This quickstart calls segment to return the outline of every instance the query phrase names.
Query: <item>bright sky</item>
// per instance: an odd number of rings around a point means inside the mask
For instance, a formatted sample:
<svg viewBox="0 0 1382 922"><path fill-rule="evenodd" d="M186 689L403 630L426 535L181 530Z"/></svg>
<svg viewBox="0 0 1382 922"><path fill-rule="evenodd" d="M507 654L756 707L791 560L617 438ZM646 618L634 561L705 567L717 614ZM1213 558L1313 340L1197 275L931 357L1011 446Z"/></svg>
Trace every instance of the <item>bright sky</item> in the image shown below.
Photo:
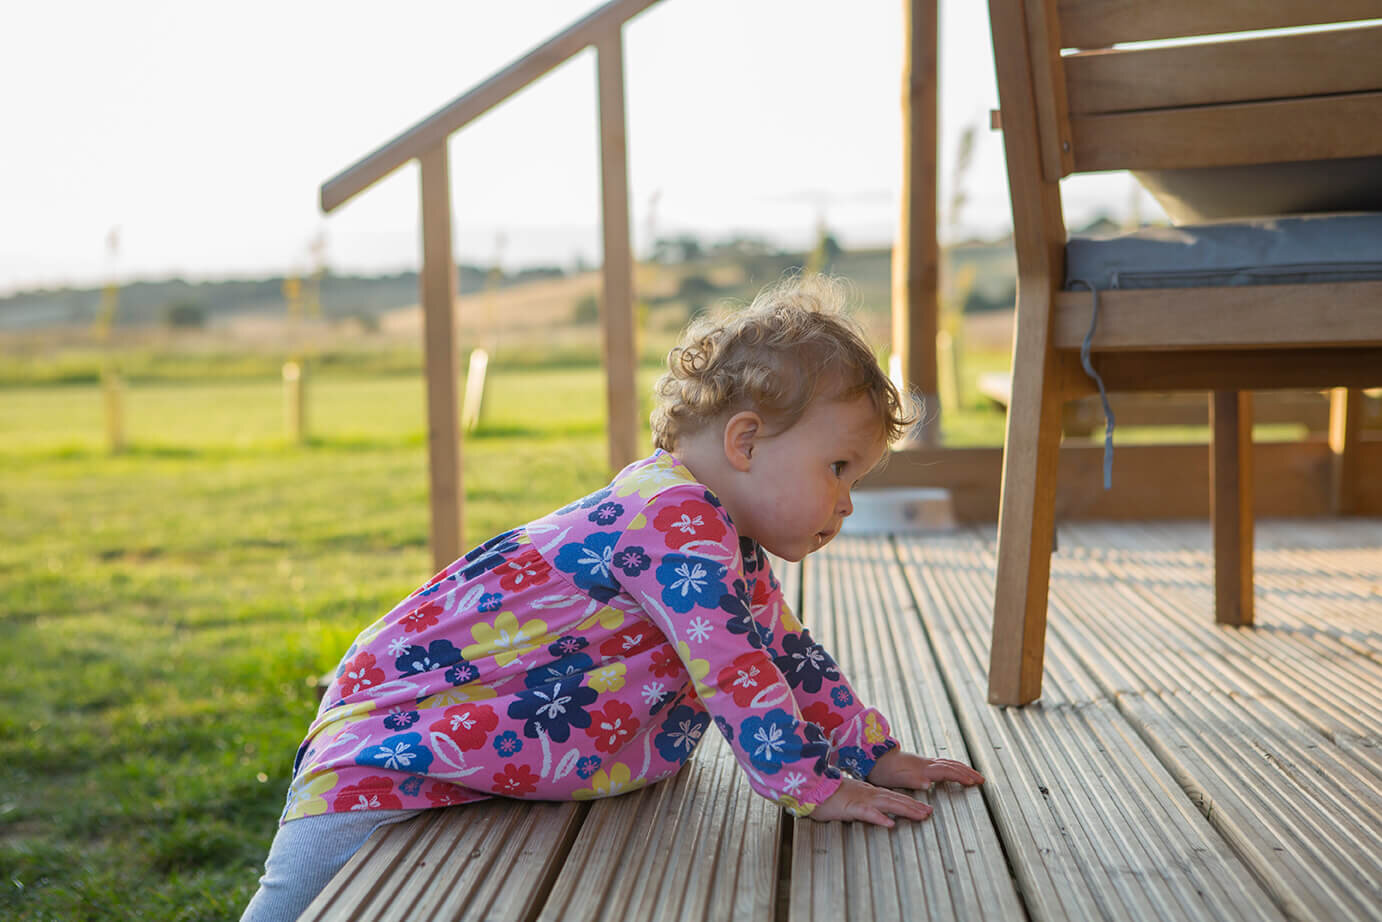
<svg viewBox="0 0 1382 922"><path fill-rule="evenodd" d="M319 184L601 4L587 0L401 0L393 5L351 0L244 0L230 5L175 0L49 0L8 6L0 21L5 40L0 60L0 125L0 295L23 288L178 275L207 278L305 271L312 238L324 232L328 263L336 272L391 271L418 265L417 169L407 166L328 217L317 210ZM806 242L821 213L846 247L888 243L898 211L902 0L663 0L624 27L632 219L637 249L657 235L688 229L714 239L738 231L762 231L785 245ZM588 50L451 138L456 255L463 261L520 265L598 260L599 178L594 52ZM1009 221L1000 137L986 127L996 100L985 2L941 0L941 204L948 202L957 142L966 124L980 124L963 221L965 231L999 232ZM1115 207L1128 203L1126 178L1102 179ZM1066 192L1071 222L1082 216L1082 194ZM106 238L119 226L119 252L112 260Z"/></svg>

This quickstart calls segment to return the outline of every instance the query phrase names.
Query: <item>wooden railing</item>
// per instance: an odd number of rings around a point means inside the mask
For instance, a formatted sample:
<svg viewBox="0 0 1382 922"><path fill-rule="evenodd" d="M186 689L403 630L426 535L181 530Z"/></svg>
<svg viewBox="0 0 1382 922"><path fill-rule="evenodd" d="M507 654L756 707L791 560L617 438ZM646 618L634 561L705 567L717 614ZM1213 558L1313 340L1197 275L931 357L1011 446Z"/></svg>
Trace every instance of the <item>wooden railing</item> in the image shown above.
<svg viewBox="0 0 1382 922"><path fill-rule="evenodd" d="M419 161L422 238L422 270L420 278L427 385L431 511L431 545L435 569L441 569L462 553L462 494L457 394L458 369L454 329L457 273L452 247L448 139L452 134L586 48L596 47L601 150L602 216L604 258L601 309L604 335L610 466L616 470L636 459L638 425L635 368L633 281L626 154L622 24L659 0L612 0L321 185L320 200L323 211L330 212L413 159Z"/></svg>

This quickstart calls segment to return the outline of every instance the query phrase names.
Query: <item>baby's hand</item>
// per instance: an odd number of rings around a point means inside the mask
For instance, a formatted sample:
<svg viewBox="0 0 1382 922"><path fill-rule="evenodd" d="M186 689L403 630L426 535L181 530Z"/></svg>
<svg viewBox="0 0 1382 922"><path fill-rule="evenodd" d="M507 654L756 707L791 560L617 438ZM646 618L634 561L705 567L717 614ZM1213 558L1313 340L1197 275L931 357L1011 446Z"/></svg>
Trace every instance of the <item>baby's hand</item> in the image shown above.
<svg viewBox="0 0 1382 922"><path fill-rule="evenodd" d="M811 819L822 821L838 820L849 821L858 820L892 828L896 824L890 816L899 816L915 820L925 820L932 814L932 807L906 795L851 778L844 778L839 788L809 814Z"/></svg>
<svg viewBox="0 0 1382 922"><path fill-rule="evenodd" d="M894 748L879 758L868 776L868 780L871 784L887 787L911 789L929 789L935 782L952 781L967 786L984 783L984 777L971 767L960 762L946 759L928 759Z"/></svg>

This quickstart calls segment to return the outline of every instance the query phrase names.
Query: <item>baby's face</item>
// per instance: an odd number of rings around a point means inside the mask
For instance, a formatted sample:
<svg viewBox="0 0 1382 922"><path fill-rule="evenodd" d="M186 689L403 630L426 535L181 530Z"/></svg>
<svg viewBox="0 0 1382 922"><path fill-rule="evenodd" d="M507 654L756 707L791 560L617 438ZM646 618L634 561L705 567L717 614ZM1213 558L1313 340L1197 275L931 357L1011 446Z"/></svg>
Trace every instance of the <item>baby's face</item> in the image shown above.
<svg viewBox="0 0 1382 922"><path fill-rule="evenodd" d="M753 538L774 554L794 561L823 546L839 532L843 519L853 512L851 493L853 486L879 463L887 447L880 419L867 395L849 401L821 400L813 403L794 426L782 433L756 441L750 475L756 481L744 495L736 523L741 533Z"/></svg>

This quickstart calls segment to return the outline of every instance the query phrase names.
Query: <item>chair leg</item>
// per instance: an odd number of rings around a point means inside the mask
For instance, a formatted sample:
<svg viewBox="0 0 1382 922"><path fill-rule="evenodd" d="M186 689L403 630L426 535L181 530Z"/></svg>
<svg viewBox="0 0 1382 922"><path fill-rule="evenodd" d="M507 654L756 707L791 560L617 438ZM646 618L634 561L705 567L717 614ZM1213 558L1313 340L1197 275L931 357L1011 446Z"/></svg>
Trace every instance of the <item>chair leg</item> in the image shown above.
<svg viewBox="0 0 1382 922"><path fill-rule="evenodd" d="M1054 514L1063 402L1051 356L1032 355L1026 380L1018 376L1023 365L1020 350L1014 358L1014 385L1007 421L1001 490L993 628L990 648L989 703L1000 705L1024 705L1040 697L1051 555L1054 541Z"/></svg>
<svg viewBox="0 0 1382 922"><path fill-rule="evenodd" d="M1336 388L1331 391L1329 430L1329 442L1332 454L1331 489L1331 507L1334 515L1350 515L1358 513L1357 497L1361 479L1361 469L1358 459L1358 447L1362 430L1363 393L1359 388Z"/></svg>
<svg viewBox="0 0 1382 922"><path fill-rule="evenodd" d="M1211 505L1215 574L1215 621L1220 624L1250 627L1253 622L1253 527L1252 392L1214 391L1211 405Z"/></svg>

